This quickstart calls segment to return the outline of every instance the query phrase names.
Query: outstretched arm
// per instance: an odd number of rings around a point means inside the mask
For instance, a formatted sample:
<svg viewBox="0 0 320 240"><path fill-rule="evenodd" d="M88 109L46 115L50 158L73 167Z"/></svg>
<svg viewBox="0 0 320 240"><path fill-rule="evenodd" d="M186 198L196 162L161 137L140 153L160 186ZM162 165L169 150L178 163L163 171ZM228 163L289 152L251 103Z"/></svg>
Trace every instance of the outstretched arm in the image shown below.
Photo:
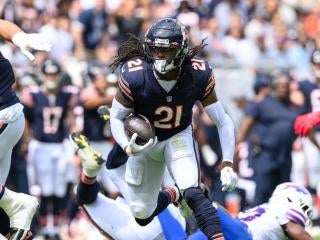
<svg viewBox="0 0 320 240"><path fill-rule="evenodd" d="M286 224L282 226L286 234L289 238L289 239L294 240L311 240L313 239L309 233L300 225L291 221Z"/></svg>
<svg viewBox="0 0 320 240"><path fill-rule="evenodd" d="M43 34L34 33L28 34L26 33L20 28L15 24L9 21L0 19L0 37L8 41L10 41L20 48L20 49L25 56L29 58L29 60L33 61L35 57L31 51L33 50L44 51L50 51L51 49L51 45L47 39Z"/></svg>
<svg viewBox="0 0 320 240"><path fill-rule="evenodd" d="M232 191L236 186L237 180L237 176L233 169L233 162L235 146L235 130L234 125L231 119L228 114L226 114L222 105L218 100L216 94L214 90L201 102L206 112L211 119L216 125L218 129L219 137L221 144L223 158L222 161L221 179L222 185L222 191Z"/></svg>
<svg viewBox="0 0 320 240"><path fill-rule="evenodd" d="M21 28L20 28L15 24L9 21L0 19L0 34L1 38L2 38L8 41L12 41L13 36L17 33L19 32L23 32Z"/></svg>

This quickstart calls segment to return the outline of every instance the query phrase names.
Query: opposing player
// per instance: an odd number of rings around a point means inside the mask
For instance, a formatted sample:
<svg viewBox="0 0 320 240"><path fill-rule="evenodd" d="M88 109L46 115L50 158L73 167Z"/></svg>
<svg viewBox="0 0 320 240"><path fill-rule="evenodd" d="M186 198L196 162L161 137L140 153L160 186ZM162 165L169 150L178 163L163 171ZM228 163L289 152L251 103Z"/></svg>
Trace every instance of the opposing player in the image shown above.
<svg viewBox="0 0 320 240"><path fill-rule="evenodd" d="M235 220L230 222L231 216L224 216L223 212L219 211L219 215L226 234L235 234L236 230L232 224L236 224L240 222L245 224L244 227L248 227L247 232L252 235L252 239L259 240L282 240L286 239L301 240L311 240L312 238L309 233L305 229L305 227L310 224L312 215L312 199L311 195L307 189L292 182L286 182L277 186L268 202L239 214Z"/></svg>
<svg viewBox="0 0 320 240"><path fill-rule="evenodd" d="M21 97L23 103L25 107L26 118L32 131L32 140L29 144L28 158L33 162L35 170L35 176L41 190L41 196L39 220L41 230L44 235L58 235L59 233L62 217L62 211L65 207L64 198L67 192L68 176L72 169L70 169L73 154L73 150L67 140L68 133L72 128L77 127L75 117L78 104L78 89L73 86L61 86L63 71L60 65L54 60L48 59L41 65L41 70L43 83L41 87L34 87L24 90ZM47 222L47 216L53 213L53 229Z"/></svg>
<svg viewBox="0 0 320 240"><path fill-rule="evenodd" d="M0 206L6 213L9 217L10 221L11 235L10 239L26 239L30 228L30 224L34 214L38 206L38 202L35 198L25 194L20 193L16 193L8 189L4 186L10 167L12 149L22 135L24 128L24 122L23 107L20 103L18 98L11 87L15 80L13 70L8 60L3 57L0 52ZM21 49L22 53L32 61L35 58L31 51L32 50L50 51L51 45L43 35L34 33L32 34L25 34L17 25L5 20L0 20L0 37L11 42Z"/></svg>
<svg viewBox="0 0 320 240"><path fill-rule="evenodd" d="M320 138L320 128L316 126L319 122L320 100L320 90L319 86L320 82L320 49L315 49L311 55L310 62L313 74L313 78L307 80L299 81L297 85L298 89L302 92L304 96L305 106L305 113L309 113L308 115L297 117L295 124L295 130L297 134L305 136L310 135L309 138L302 139L303 145L303 149L306 161L307 170L309 181L309 187L316 189L320 180L319 174L320 168L320 164L319 160L320 156L319 144Z"/></svg>
<svg viewBox="0 0 320 240"><path fill-rule="evenodd" d="M212 69L206 60L194 57L203 48L203 44L194 48L188 49L188 35L184 26L175 19L165 18L154 23L148 31L143 42L133 36L119 48L118 55L112 65L115 68L121 65L119 88L111 107L111 131L117 143L114 151L109 154L107 165L109 169L116 170L120 168L119 158L124 152L129 156L124 176L128 191L125 198L129 205L132 213L138 223L144 226L151 222L153 218L172 202L178 200L181 194L194 213L199 226L209 239L224 239L216 210L205 196L199 187L199 168L196 156L192 134L191 120L192 116L192 108L196 101L201 101L205 110L218 127L223 153L223 160L221 174L223 190L232 190L236 187L237 178L232 166L234 150L234 126L232 120L225 112L214 91L215 79ZM132 112L146 116L154 125L158 142L154 138L142 146L136 144L137 135L133 134L132 138L128 140L124 130L123 121ZM87 187L93 188L89 183L95 184L93 180L100 168L87 165L84 169L84 176L78 188L78 194L83 196L82 192ZM165 167L167 167L178 188L172 188L168 191L159 192Z"/></svg>

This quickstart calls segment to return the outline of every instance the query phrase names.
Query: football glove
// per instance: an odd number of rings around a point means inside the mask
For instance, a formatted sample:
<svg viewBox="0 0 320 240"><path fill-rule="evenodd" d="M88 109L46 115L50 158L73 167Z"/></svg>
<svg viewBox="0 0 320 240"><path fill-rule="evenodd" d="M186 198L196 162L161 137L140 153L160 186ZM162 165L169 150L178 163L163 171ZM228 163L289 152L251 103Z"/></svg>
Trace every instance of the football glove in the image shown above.
<svg viewBox="0 0 320 240"><path fill-rule="evenodd" d="M320 112L311 112L297 117L294 123L294 130L297 135L302 136L307 136L312 128L319 124L320 124Z"/></svg>
<svg viewBox="0 0 320 240"><path fill-rule="evenodd" d="M221 173L220 179L222 184L222 191L233 191L236 187L237 183L237 179L238 179L237 175L232 168L233 167L226 166L222 168Z"/></svg>
<svg viewBox="0 0 320 240"><path fill-rule="evenodd" d="M154 146L157 142L157 137L156 137L153 139L149 139L149 140L146 144L142 145L138 145L136 142L138 135L137 133L134 133L131 137L129 144L124 148L124 150L128 156L135 156L140 154L147 149L148 149Z"/></svg>
<svg viewBox="0 0 320 240"><path fill-rule="evenodd" d="M15 45L19 47L23 54L31 61L32 61L36 58L32 52L33 50L44 51L50 52L49 51L51 50L52 46L51 44L48 40L45 35L38 33L33 33L29 34L22 32L18 32L12 37L12 41Z"/></svg>

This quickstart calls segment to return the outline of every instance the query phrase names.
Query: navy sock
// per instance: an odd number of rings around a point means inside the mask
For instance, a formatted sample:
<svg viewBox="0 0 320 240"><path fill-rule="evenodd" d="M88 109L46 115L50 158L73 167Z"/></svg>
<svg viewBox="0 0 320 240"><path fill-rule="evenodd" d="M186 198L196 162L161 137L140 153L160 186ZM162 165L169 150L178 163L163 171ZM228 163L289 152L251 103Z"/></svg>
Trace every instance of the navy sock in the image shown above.
<svg viewBox="0 0 320 240"><path fill-rule="evenodd" d="M79 205L88 204L92 203L93 202L97 199L97 197L100 187L98 182L94 181L93 183L87 184L82 181L80 181L77 187L77 200Z"/></svg>
<svg viewBox="0 0 320 240"><path fill-rule="evenodd" d="M194 213L197 223L199 227L206 236L210 239L224 239L223 237L222 230L219 217L218 218L217 210L213 207L211 203L204 195L201 189L199 187L195 188L190 188L184 191L184 197L187 203Z"/></svg>

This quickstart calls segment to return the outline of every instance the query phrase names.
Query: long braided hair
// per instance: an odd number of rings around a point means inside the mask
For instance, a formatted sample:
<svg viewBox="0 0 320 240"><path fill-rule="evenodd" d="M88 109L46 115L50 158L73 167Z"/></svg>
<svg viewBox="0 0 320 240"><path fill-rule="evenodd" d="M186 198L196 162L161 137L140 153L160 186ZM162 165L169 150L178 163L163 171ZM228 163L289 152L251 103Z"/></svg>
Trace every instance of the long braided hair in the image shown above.
<svg viewBox="0 0 320 240"><path fill-rule="evenodd" d="M121 45L118 49L117 54L115 57L114 61L109 65L112 70L113 71L114 71L121 65L131 58L136 57L141 57L146 58L144 51L143 45L143 41L136 36L130 33L127 35L129 36L128 40ZM188 51L185 57L184 61L188 61L201 52L203 48L207 45L205 42L206 38L202 40L200 44L195 46L195 47L188 49Z"/></svg>

